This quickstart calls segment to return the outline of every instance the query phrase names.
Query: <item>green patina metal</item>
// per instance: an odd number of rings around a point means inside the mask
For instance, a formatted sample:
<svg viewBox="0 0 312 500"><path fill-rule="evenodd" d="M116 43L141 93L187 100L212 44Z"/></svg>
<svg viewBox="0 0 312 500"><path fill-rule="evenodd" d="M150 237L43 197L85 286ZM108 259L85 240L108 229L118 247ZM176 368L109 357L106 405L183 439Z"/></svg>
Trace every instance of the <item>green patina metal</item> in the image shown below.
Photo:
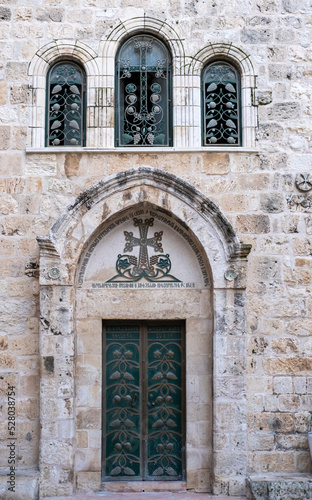
<svg viewBox="0 0 312 500"><path fill-rule="evenodd" d="M170 129L171 103L170 99L171 85L171 60L169 52L165 45L157 39L148 35L140 35L130 39L122 46L117 59L117 80L116 119L117 123L116 134L116 142L118 146L171 146Z"/></svg>
<svg viewBox="0 0 312 500"><path fill-rule="evenodd" d="M105 469L105 476L112 477L127 476L140 477L141 473L140 429L141 425L140 370L140 331L138 326L122 326L115 325L106 327L105 372L106 376L105 399L105 448L106 452Z"/></svg>
<svg viewBox="0 0 312 500"><path fill-rule="evenodd" d="M133 325L116 323L106 325L104 329L104 339L105 353L104 357L103 440L103 480L133 479L148 480L180 480L185 477L184 436L184 402L183 398L184 376L184 343L183 328L181 324L151 324L141 323Z"/></svg>
<svg viewBox="0 0 312 500"><path fill-rule="evenodd" d="M226 63L218 62L210 65L203 71L203 96L204 108L203 112L204 130L204 145L224 145L231 146L235 145L240 146L241 142L240 94L240 80L238 72L234 67Z"/></svg>
<svg viewBox="0 0 312 500"><path fill-rule="evenodd" d="M182 375L181 326L148 326L148 445L148 472L148 477L182 479L183 466L182 407Z"/></svg>
<svg viewBox="0 0 312 500"><path fill-rule="evenodd" d="M69 62L63 62L55 65L51 68L48 77L47 107L48 111L47 120L47 133L46 146L85 146L85 76L83 70L76 64Z"/></svg>

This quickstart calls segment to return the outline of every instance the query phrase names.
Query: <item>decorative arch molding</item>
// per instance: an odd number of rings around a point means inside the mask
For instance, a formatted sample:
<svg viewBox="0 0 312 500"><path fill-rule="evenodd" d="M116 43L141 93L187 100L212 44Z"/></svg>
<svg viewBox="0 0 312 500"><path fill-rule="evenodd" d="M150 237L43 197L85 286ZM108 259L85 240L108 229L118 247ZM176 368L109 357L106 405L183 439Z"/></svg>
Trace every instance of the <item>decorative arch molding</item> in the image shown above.
<svg viewBox="0 0 312 500"><path fill-rule="evenodd" d="M66 258L66 239L74 232L77 225L88 213L88 220L93 208L104 203L112 196L125 191L140 187L151 187L178 200L191 208L199 217L204 222L214 229L215 235L223 249L224 261L247 257L251 247L240 242L232 226L215 204L192 185L173 174L155 168L143 166L136 169L132 169L109 176L79 195L74 202L58 220L52 228L48 238L38 238L39 244L48 254L51 247L51 254L55 255L55 251L61 257ZM96 217L93 224L88 224L88 235L85 231L85 242L89 239L92 233L98 226ZM74 263L78 262L80 248L74 259Z"/></svg>
<svg viewBox="0 0 312 500"><path fill-rule="evenodd" d="M241 49L231 44L220 43L212 44L210 44L201 49L197 52L188 66L187 74L199 75L206 64L213 59L218 59L229 60L235 63L240 70L242 76L249 76L255 79L255 75L253 65L250 56Z"/></svg>
<svg viewBox="0 0 312 500"><path fill-rule="evenodd" d="M98 63L96 52L89 46L77 40L56 40L45 45L40 49L36 53L29 65L28 73L32 78L32 92L33 90L31 125L31 147L36 148L42 148L45 144L45 126L46 104L46 79L49 68L56 62L63 60L73 60L83 67L87 76L87 146L93 146L98 145L101 135L101 128L98 124L94 122L94 108L98 108L99 100L99 90L102 86L102 77Z"/></svg>
<svg viewBox="0 0 312 500"><path fill-rule="evenodd" d="M88 77L99 75L99 69L96 62L97 54L91 47L77 40L55 40L55 41L48 43L38 50L30 63L28 73L29 75L38 77L41 76L46 77L49 67L58 60L63 59L74 59L84 67Z"/></svg>
<svg viewBox="0 0 312 500"><path fill-rule="evenodd" d="M105 58L110 57L115 58L119 45L127 38L138 33L147 33L155 35L164 41L168 46L172 54L175 74L182 74L184 70L184 62L185 54L183 41L178 32L165 20L161 20L151 17L146 16L120 20L106 38L101 44L99 53Z"/></svg>
<svg viewBox="0 0 312 500"><path fill-rule="evenodd" d="M42 497L54 495L71 495L75 485L84 484L85 478L90 477L90 489L101 489L101 438L90 449L78 448L75 431L83 429L85 420L92 413L93 429L101 434L101 351L102 319L179 319L185 321L188 346L192 344L192 338L200 333L207 335L206 350L207 359L205 376L194 368L202 396L201 402L208 410L205 419L207 426L207 445L200 434L196 434L196 448L192 439L186 442L188 488L204 488L217 494L234 488L237 494L244 494L247 465L244 450L231 450L235 466L228 470L228 453L220 453L213 443L212 432L216 441L228 428L228 443L238 431L242 436L246 431L246 322L245 289L246 259L251 246L241 244L231 225L216 206L198 190L174 175L146 166L109 176L80 195L53 226L48 237L37 238L40 248L40 353L41 359L40 402L40 423L42 428L40 464L40 493ZM200 242L203 256L209 263L212 279L208 288L191 291L190 300L176 292L161 291L166 308L158 311L156 306L148 310L147 290L131 292L132 308L125 290L87 289L81 288L75 279L87 248L95 242L100 230L108 230L114 217L145 202L161 213L170 213L179 219L185 229ZM194 407L191 396L195 388L189 385L186 416L187 433L191 432ZM96 388L91 399L79 399L80 391L85 391L85 385ZM233 334L240 343L240 355L234 355L230 340ZM92 350L93 356L81 356L81 347L86 341ZM64 432L55 433L55 422L61 422L61 428L71 429L64 439ZM193 363L190 348L186 353L186 363ZM219 392L220 386L228 388L228 395ZM95 359L95 364L89 367L87 359ZM158 296L151 296L152 303L156 305ZM233 391L231 387L241 387L240 391ZM236 414L234 428L231 422ZM86 327L89 337L85 339ZM198 477L205 478L199 483ZM204 380L208 381L204 390Z"/></svg>

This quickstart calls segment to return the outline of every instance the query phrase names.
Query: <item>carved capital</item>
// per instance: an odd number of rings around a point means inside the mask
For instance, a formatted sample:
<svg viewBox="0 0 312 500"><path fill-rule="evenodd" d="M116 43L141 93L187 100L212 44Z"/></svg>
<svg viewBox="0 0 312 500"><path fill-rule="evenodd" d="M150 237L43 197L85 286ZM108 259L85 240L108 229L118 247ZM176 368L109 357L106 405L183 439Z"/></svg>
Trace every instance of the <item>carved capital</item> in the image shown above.
<svg viewBox="0 0 312 500"><path fill-rule="evenodd" d="M253 245L249 244L240 243L239 245L235 245L232 253L231 254L231 260L241 259L246 260L251 250L252 246Z"/></svg>
<svg viewBox="0 0 312 500"><path fill-rule="evenodd" d="M53 241L48 237L43 237L37 236L37 240L40 248L40 252L41 256L43 256L60 257L58 252Z"/></svg>

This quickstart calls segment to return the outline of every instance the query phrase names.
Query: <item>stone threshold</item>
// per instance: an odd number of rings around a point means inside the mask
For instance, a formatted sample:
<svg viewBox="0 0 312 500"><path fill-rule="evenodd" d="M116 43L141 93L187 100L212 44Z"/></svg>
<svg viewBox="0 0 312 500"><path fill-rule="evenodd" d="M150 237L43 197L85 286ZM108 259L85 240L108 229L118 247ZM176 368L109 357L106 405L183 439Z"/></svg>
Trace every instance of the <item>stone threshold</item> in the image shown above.
<svg viewBox="0 0 312 500"><path fill-rule="evenodd" d="M246 481L247 485L247 496L248 500L312 500L312 474L302 473L272 473L268 474L258 474L248 476Z"/></svg>
<svg viewBox="0 0 312 500"><path fill-rule="evenodd" d="M178 481L109 481L101 484L101 490L107 492L117 492L121 493L124 492L128 493L155 492L186 492L187 483Z"/></svg>

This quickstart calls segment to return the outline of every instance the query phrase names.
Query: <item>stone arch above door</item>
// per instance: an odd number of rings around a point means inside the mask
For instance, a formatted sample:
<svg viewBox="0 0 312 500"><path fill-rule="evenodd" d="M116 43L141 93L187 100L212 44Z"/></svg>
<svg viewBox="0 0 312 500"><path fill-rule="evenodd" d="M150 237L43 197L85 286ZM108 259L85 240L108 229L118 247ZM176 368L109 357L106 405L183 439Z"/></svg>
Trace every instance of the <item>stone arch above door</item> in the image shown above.
<svg viewBox="0 0 312 500"><path fill-rule="evenodd" d="M189 443L187 479L191 488L206 490L221 491L225 483L237 492L244 492L245 457L242 452L231 448L231 435L245 432L245 311L244 298L246 258L251 247L240 243L232 227L216 206L191 185L172 175L149 167L142 167L108 177L79 196L52 228L49 237L38 238L40 249L41 317L41 361L42 365L40 418L43 431L41 439L41 496L71 494L75 484L79 489L92 491L100 487L100 464L101 452L100 441L101 411L101 368L100 347L102 319L132 318L131 314L120 313L116 304L108 315L105 301L108 296L101 289L88 291L89 296L88 311L83 311L84 297L79 290L79 274L83 268L85 258L99 234L110 226L117 214L125 214L136 209L154 210L158 214L168 214L182 225L192 241L197 242L209 269L210 279L208 290L214 293L209 300L215 311L208 311L206 299L198 303L198 314L207 326L213 353L213 376L214 398L205 403L211 415L211 426L207 431L207 419L201 422L209 435L207 449L200 450ZM196 335L196 324L182 309L178 313L171 307L169 319L186 319L186 335ZM196 387L187 387L189 409L194 412L192 405L200 395L199 373L196 367ZM220 434L228 436L229 449L219 451L217 444ZM138 319L158 319L156 313L140 308ZM234 456L232 462L238 466L227 469L229 452ZM233 349L232 334L240 348L239 353ZM85 386L92 387L92 395L85 396ZM192 379L191 356L186 359ZM90 364L80 361L87 358L95 361ZM193 425L200 426L200 420L195 420ZM64 438L63 428L69 429ZM88 336L88 342L80 340ZM201 376L208 376L208 372L203 372ZM193 419L190 412L186 418Z"/></svg>
<svg viewBox="0 0 312 500"><path fill-rule="evenodd" d="M76 265L82 252L100 225L104 223L111 215L136 205L146 200L155 206L169 211L176 215L181 221L190 227L206 249L210 251L209 261L220 262L223 267L232 262L246 259L251 247L240 242L232 226L215 204L190 184L174 175L151 167L143 166L136 169L129 170L107 177L78 196L72 205L68 206L64 213L53 226L48 237L38 237L37 239L42 251L42 257L48 257L55 260L62 259L62 269L56 279L61 283L72 283L74 278L75 270L72 266ZM51 283L48 269L41 268L41 281L47 283ZM212 270L215 281L219 274ZM220 283L224 284L224 278Z"/></svg>

